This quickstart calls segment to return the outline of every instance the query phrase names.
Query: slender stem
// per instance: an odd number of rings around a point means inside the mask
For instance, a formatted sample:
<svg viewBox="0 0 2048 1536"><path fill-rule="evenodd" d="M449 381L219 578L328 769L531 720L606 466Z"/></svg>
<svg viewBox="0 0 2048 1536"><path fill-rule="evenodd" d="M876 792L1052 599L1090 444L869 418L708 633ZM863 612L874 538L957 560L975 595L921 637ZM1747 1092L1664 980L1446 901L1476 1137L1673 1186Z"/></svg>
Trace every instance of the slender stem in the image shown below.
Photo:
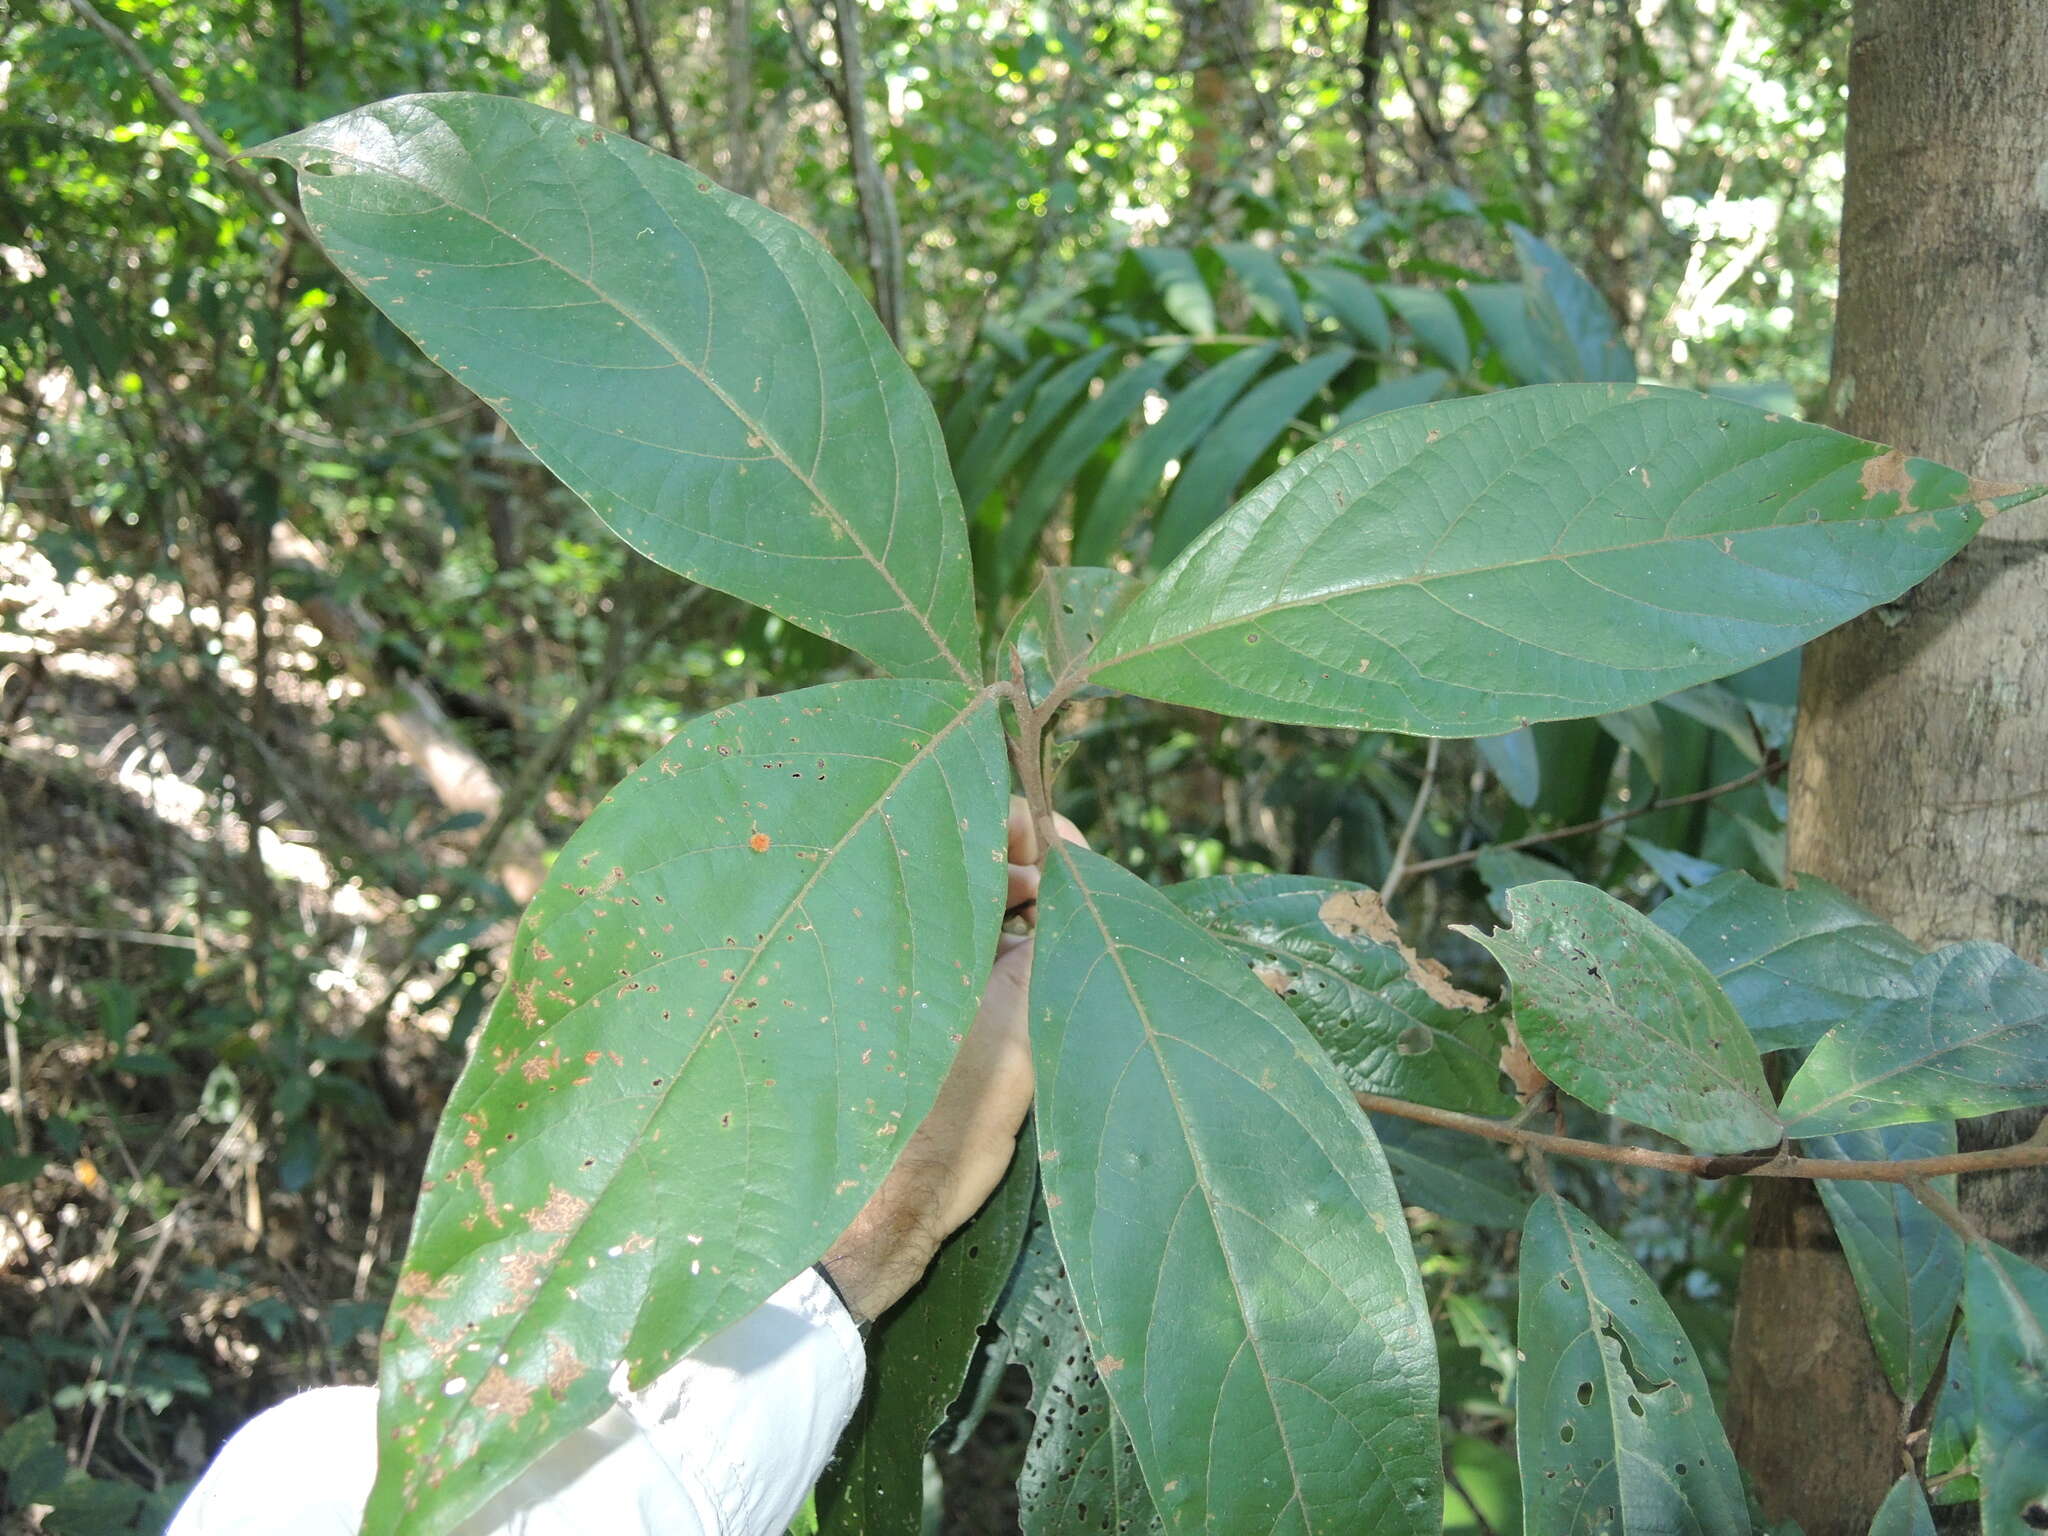
<svg viewBox="0 0 2048 1536"><path fill-rule="evenodd" d="M1774 776L1783 768L1782 760L1774 755L1756 769L1723 783L1683 795L1666 797L1575 825L1533 833L1508 842L1488 844L1476 849L1411 864L1404 873L1408 877L1474 862L1486 853L1517 850L1583 835L1650 814L1718 798Z"/></svg>
<svg viewBox="0 0 2048 1536"><path fill-rule="evenodd" d="M1409 872L1408 856L1434 790L1439 766L1442 742L1439 738L1430 738L1422 776L1413 802L1400 834L1385 878L1379 894L1383 904L1391 900Z"/></svg>
<svg viewBox="0 0 2048 1536"><path fill-rule="evenodd" d="M1702 1155L1668 1152L1640 1146L1619 1146L1529 1130L1506 1122L1362 1092L1355 1095L1362 1108L1544 1153L1590 1161L1650 1168L1709 1179L1739 1176L1896 1183L1916 1186L1931 1178L2016 1168L2048 1166L2048 1142L2029 1142L1981 1151L1895 1161L1805 1158L1783 1152L1725 1155ZM1941 1196L1915 1186L1914 1192L1939 1216Z"/></svg>
<svg viewBox="0 0 2048 1536"><path fill-rule="evenodd" d="M667 93L656 58L652 32L647 19L644 0L626 0L626 6L642 76L653 99L657 123L672 157L678 160L685 158L673 108Z"/></svg>

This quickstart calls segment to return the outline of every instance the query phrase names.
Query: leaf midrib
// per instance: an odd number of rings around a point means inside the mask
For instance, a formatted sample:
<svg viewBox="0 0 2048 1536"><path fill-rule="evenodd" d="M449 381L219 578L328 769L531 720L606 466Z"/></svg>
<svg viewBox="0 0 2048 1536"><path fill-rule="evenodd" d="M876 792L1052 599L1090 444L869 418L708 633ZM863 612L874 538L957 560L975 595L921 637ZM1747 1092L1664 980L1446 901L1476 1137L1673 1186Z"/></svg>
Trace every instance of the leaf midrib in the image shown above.
<svg viewBox="0 0 2048 1536"><path fill-rule="evenodd" d="M710 376L660 334L640 314L555 257L480 212L448 198L423 181L325 144L320 152L417 189L488 228L589 290L597 301L628 319L640 332L694 378L747 429L761 439L784 469L812 496L818 506L885 582L904 611L912 616L960 681L973 688L978 680L934 626L926 612L914 604L889 567L876 556L863 537L808 473L798 466L766 424L747 412ZM674 232L687 241L689 237L636 175L633 182L658 207ZM614 161L622 164L608 134L603 141ZM323 221L313 219L316 229L324 229Z"/></svg>

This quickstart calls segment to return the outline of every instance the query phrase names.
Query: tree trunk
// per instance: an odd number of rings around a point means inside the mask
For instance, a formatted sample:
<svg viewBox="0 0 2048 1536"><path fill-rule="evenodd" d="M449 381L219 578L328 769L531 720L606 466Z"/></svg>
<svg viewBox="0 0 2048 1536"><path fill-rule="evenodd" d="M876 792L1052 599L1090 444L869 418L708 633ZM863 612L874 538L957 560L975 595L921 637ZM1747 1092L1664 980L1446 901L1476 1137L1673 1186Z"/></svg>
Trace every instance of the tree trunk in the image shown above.
<svg viewBox="0 0 2048 1536"><path fill-rule="evenodd" d="M2000 481L2048 480L2048 117L2039 110L2040 81L2048 76L2048 0L1857 0L1852 56L1842 283L1830 401L1838 426ZM1789 867L1829 878L1922 944L1992 938L2037 961L2048 945L2048 511L2031 506L1996 518L1969 549L1903 600L1808 647L1791 781ZM1771 1519L1796 1518L1810 1536L1863 1536L1888 1484L1906 1467L1905 1412L1877 1370L1838 1245L1815 1196L1791 1181L1760 1181L1752 1193L1752 1235L1738 1302L1729 1428ZM1965 1180L1960 1203L1994 1237L2037 1261L2048 1251L2048 1173L2036 1171ZM1964 1148L2010 1143L2036 1115L1964 1123Z"/></svg>

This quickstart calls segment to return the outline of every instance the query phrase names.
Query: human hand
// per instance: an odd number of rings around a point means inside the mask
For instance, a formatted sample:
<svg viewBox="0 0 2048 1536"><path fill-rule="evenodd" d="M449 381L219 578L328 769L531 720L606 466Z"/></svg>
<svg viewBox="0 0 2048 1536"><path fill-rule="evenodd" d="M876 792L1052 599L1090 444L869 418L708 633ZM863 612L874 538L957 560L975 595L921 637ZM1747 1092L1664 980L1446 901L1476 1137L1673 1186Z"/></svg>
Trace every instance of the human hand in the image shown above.
<svg viewBox="0 0 2048 1536"><path fill-rule="evenodd" d="M944 1240L980 1208L1008 1168L1034 1090L1027 1009L1033 937L1003 933L976 1020L959 1050L931 1110L910 1139L884 1183L827 1254L824 1267L857 1319L870 1320L887 1310L919 1280ZM1023 800L1013 797L1009 817L1007 911L1034 925L1040 873L1036 832ZM1085 846L1085 839L1066 817L1054 817L1059 836Z"/></svg>

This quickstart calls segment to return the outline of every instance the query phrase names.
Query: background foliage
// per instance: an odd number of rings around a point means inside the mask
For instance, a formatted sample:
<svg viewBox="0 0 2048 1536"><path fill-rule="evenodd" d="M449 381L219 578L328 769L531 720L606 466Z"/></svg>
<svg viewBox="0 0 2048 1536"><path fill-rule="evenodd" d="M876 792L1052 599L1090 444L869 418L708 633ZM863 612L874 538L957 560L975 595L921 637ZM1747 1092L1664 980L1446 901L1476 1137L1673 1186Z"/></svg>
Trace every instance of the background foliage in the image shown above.
<svg viewBox="0 0 2048 1536"><path fill-rule="evenodd" d="M414 3L76 6L32 0L0 19L1 364L0 981L12 1142L0 1164L0 1462L14 1503L49 1505L52 1530L149 1522L238 1420L298 1385L365 1378L432 1120L506 963L511 919L595 796L708 704L853 674L847 655L722 596L678 587L613 543L489 412L430 366L293 230L268 169L222 159L174 103L239 149L369 99L418 88L509 92L632 131L817 230L856 272L875 272L875 174L892 194L903 268L901 343L936 398L974 522L977 580L1005 616L1038 549L1138 568L1347 415L1535 379L1624 373L1813 407L1825 376L1839 174L1845 6L1788 0L1463 9L1435 0L1330 4L901 5L861 13L863 88L852 95L825 16L749 3L674 9L636 0L442 7ZM1620 715L1464 744L1240 722L1130 699L1090 706L1062 805L1102 850L1151 878L1312 873L1386 888L1411 934L1484 918L1509 886L1563 870L1644 905L1725 869L1781 874L1783 801L1766 771L1788 739L1795 668L1790 660ZM1417 1228L1432 1309L1445 1329L1452 1529L1509 1529L1514 1222L1423 1132L1389 1134L1396 1176L1449 1181ZM1634 1170L1564 1191L1627 1244L1721 1380L1741 1193ZM940 1458L959 1529L995 1529L997 1488L1039 1445L1000 1380L982 1430ZM864 102L876 168L855 163L846 101ZM1431 949L1476 975L1483 957L1454 937ZM1550 295L1562 331L1531 324L1530 286Z"/></svg>

